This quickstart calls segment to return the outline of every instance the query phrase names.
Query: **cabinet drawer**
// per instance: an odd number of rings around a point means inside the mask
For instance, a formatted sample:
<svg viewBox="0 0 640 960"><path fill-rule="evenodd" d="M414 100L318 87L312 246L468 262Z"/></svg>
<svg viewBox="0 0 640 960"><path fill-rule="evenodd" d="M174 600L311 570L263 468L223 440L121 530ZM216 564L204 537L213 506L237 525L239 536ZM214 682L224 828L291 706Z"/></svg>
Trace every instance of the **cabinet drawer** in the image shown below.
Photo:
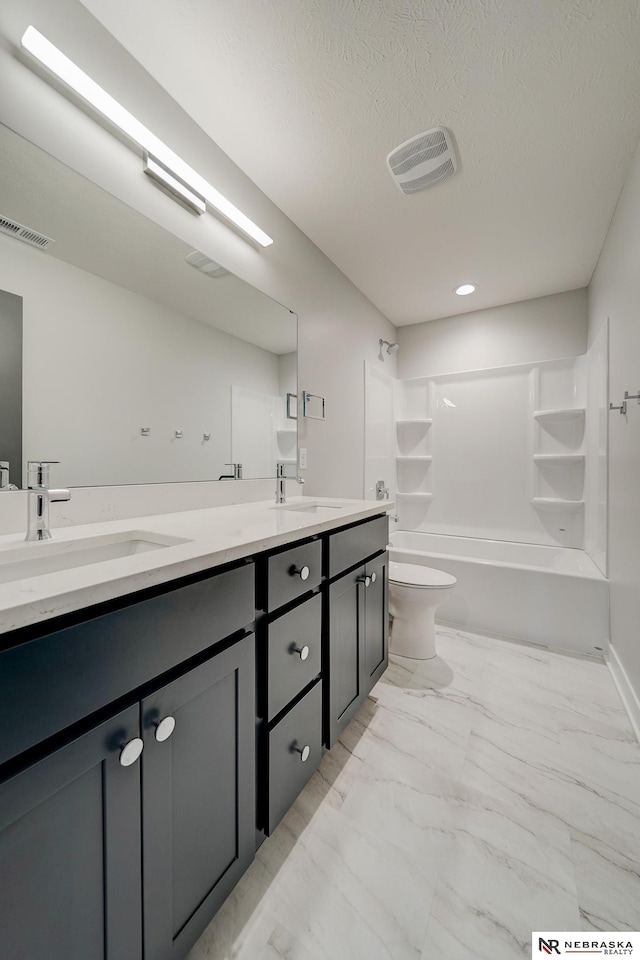
<svg viewBox="0 0 640 960"><path fill-rule="evenodd" d="M267 563L267 610L272 611L300 597L320 584L321 578L321 543L319 540L294 547L286 551L269 557ZM309 569L304 580L305 568Z"/></svg>
<svg viewBox="0 0 640 960"><path fill-rule="evenodd" d="M268 720L272 719L308 684L317 676L321 668L321 619L322 609L321 596L318 594L270 624L268 628L267 650L268 664L268 689L267 706Z"/></svg>
<svg viewBox="0 0 640 960"><path fill-rule="evenodd" d="M75 626L49 634L0 653L0 764L168 671L254 621L254 566L249 564L176 589Z"/></svg>
<svg viewBox="0 0 640 960"><path fill-rule="evenodd" d="M322 685L319 681L286 716L269 732L268 761L269 779L267 825L267 833L270 835L319 765L322 753Z"/></svg>
<svg viewBox="0 0 640 960"><path fill-rule="evenodd" d="M389 538L388 529L388 518L386 515L330 535L328 542L328 575L331 579L351 567L361 563L367 558L379 552L386 550Z"/></svg>

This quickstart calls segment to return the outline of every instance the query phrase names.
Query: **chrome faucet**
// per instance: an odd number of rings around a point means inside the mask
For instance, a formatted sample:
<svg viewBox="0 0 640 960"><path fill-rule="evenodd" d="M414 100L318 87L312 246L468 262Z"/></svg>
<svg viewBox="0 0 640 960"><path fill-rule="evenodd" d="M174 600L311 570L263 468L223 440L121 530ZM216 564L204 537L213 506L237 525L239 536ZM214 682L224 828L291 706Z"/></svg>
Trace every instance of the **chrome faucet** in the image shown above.
<svg viewBox="0 0 640 960"><path fill-rule="evenodd" d="M286 490L285 485L287 479L293 479L299 484L304 484L304 478L298 476L289 478L285 478L285 464L281 463L277 463L276 490L275 504L282 504L286 502L286 498L285 494Z"/></svg>
<svg viewBox="0 0 640 960"><path fill-rule="evenodd" d="M242 463L238 462L232 462L230 463L226 463L223 465L232 467L232 474L222 475L218 476L218 480L227 479L241 480L243 467Z"/></svg>
<svg viewBox="0 0 640 960"><path fill-rule="evenodd" d="M0 492L9 491L14 491L18 489L15 484L10 483L9 476L9 461L0 461Z"/></svg>
<svg viewBox="0 0 640 960"><path fill-rule="evenodd" d="M35 541L48 540L52 537L49 527L49 506L51 502L68 501L71 497L70 491L66 489L49 489L49 466L59 461L29 461L27 477L28 499L28 527L25 541Z"/></svg>

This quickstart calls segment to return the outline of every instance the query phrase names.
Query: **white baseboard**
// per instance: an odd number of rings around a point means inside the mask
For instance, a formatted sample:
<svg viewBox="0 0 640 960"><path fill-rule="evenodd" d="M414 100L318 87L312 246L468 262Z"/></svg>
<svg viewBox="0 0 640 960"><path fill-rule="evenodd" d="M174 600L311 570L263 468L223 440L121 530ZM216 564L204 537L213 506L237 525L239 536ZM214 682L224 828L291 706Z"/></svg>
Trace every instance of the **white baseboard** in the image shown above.
<svg viewBox="0 0 640 960"><path fill-rule="evenodd" d="M622 663L618 657L614 647L609 644L606 660L612 677L628 715L637 738L640 742L640 700L630 681Z"/></svg>

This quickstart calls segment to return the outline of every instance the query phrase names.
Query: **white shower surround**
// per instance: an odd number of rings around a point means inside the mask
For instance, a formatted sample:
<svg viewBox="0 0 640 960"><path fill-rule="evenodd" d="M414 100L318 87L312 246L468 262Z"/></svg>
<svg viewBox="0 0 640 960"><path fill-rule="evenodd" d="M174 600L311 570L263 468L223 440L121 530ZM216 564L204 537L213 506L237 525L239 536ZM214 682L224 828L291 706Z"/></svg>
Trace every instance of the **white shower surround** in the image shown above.
<svg viewBox="0 0 640 960"><path fill-rule="evenodd" d="M397 502L400 528L448 535L583 548L584 544L587 356L461 372L395 381L394 412L397 436Z"/></svg>
<svg viewBox="0 0 640 960"><path fill-rule="evenodd" d="M438 620L468 629L539 644L552 648L601 657L609 643L609 583L585 551L557 546L516 543L407 531L394 531L391 535L390 558L395 561L430 566L454 575L459 583L436 612Z"/></svg>

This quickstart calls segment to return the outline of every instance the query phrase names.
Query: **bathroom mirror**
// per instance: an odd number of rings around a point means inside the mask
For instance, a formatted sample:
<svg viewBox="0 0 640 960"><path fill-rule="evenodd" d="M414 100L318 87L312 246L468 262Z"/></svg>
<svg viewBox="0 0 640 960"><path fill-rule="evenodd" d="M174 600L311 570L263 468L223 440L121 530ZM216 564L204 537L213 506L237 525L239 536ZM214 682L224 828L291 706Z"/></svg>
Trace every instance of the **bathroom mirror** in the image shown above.
<svg viewBox="0 0 640 960"><path fill-rule="evenodd" d="M244 478L275 476L278 462L295 472L296 424L287 396L296 393L297 320L292 313L6 127L0 125L0 290L7 293L0 303L21 300L23 332L22 383L22 465L11 463L10 482L22 487L27 459L60 460L52 472L53 486L71 486L209 480L240 475ZM0 438L20 432L13 403L10 423L0 421ZM16 238L18 224L34 232L24 242ZM2 345L4 366L20 362ZM0 447L0 461L11 458Z"/></svg>

